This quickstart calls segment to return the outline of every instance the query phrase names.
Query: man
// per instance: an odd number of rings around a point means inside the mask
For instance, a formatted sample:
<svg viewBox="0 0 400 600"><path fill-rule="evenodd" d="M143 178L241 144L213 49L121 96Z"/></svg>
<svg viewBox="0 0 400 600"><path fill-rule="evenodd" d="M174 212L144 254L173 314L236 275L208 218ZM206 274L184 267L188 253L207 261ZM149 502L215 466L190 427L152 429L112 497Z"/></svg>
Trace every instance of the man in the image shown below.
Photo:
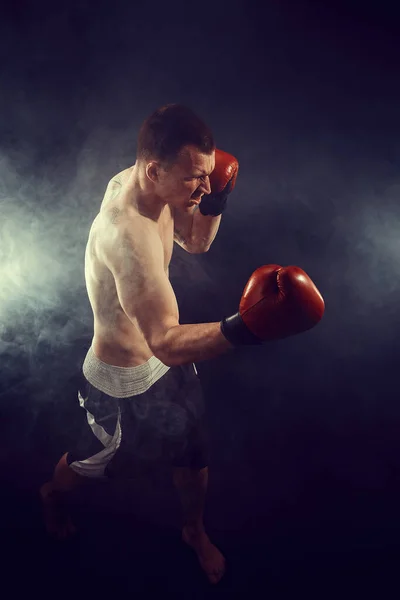
<svg viewBox="0 0 400 600"><path fill-rule="evenodd" d="M94 316L94 336L83 366L83 380L78 397L87 419L88 437L59 460L52 480L41 488L47 530L62 539L75 531L70 519L62 509L62 495L89 478L135 476L162 464L172 465L174 482L179 493L183 510L182 540L195 550L201 566L211 583L217 583L225 572L225 559L206 534L203 523L203 510L208 479L208 455L201 388L193 362L212 358L239 345L259 343L310 329L323 315L323 300L317 289L305 273L296 267L264 266L257 270L247 284L237 314L218 323L180 325L177 302L167 275L174 241L190 253L207 252L215 238L228 195L236 181L238 163L233 156L216 149L211 131L190 109L179 105L168 105L157 110L145 121L139 133L136 163L110 181L100 210L91 227L85 258L85 275L88 293Z"/></svg>

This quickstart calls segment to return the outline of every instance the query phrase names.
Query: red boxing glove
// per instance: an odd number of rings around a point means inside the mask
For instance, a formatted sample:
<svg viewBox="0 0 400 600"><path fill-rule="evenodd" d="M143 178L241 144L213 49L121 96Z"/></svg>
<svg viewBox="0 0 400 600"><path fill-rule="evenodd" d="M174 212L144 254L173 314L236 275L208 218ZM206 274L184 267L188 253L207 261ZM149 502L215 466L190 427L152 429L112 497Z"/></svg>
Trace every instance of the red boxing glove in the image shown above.
<svg viewBox="0 0 400 600"><path fill-rule="evenodd" d="M236 315L223 319L221 323L221 331L232 345L260 344L264 341L277 340L304 332L315 326L322 318L325 308L324 301L316 286L304 271L297 266L282 267L278 265L266 265L257 269L251 276L245 288L240 302L239 311Z"/></svg>
<svg viewBox="0 0 400 600"><path fill-rule="evenodd" d="M209 178L210 180L211 194L203 196L199 208L200 212L205 215L219 216L226 209L227 198L229 194L234 188L236 181L238 170L238 162L235 157L221 150L215 149L215 167Z"/></svg>

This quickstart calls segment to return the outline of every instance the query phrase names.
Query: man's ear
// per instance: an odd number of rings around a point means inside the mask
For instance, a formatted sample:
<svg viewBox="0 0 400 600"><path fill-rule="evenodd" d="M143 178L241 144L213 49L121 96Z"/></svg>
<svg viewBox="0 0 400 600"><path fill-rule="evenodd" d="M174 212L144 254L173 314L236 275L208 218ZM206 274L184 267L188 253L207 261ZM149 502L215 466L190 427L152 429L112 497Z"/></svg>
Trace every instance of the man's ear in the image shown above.
<svg viewBox="0 0 400 600"><path fill-rule="evenodd" d="M154 183L158 182L159 178L159 166L156 161L152 161L146 165L146 176Z"/></svg>

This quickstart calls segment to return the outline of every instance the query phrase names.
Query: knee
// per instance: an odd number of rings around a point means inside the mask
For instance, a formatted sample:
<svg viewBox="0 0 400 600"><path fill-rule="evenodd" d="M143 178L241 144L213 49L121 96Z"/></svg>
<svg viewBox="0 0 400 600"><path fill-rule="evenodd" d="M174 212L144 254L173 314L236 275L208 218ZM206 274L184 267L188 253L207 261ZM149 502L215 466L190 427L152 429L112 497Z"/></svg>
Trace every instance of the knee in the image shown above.
<svg viewBox="0 0 400 600"><path fill-rule="evenodd" d="M202 479L206 479L208 476L208 467L200 468L178 467L174 467L173 475L175 483L184 485Z"/></svg>
<svg viewBox="0 0 400 600"><path fill-rule="evenodd" d="M53 481L56 489L63 492L67 492L70 491L80 484L84 478L73 471L69 465L67 460L68 456L68 452L62 456L60 460L56 466L54 473Z"/></svg>

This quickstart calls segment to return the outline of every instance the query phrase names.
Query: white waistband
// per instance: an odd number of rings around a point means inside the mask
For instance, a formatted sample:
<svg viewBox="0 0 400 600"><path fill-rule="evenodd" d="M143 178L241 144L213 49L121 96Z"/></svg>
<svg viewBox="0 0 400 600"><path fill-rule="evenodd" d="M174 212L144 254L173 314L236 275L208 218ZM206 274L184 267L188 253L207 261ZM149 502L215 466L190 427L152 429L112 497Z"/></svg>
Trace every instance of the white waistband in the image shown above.
<svg viewBox="0 0 400 600"><path fill-rule="evenodd" d="M120 398L124 398L143 393L146 391L168 371L170 367L163 364L160 360L153 356L145 363L141 365L133 367L121 367L108 364L103 362L95 356L92 347L90 347L83 364L83 373L86 379L95 387L101 391L113 397Z"/></svg>

